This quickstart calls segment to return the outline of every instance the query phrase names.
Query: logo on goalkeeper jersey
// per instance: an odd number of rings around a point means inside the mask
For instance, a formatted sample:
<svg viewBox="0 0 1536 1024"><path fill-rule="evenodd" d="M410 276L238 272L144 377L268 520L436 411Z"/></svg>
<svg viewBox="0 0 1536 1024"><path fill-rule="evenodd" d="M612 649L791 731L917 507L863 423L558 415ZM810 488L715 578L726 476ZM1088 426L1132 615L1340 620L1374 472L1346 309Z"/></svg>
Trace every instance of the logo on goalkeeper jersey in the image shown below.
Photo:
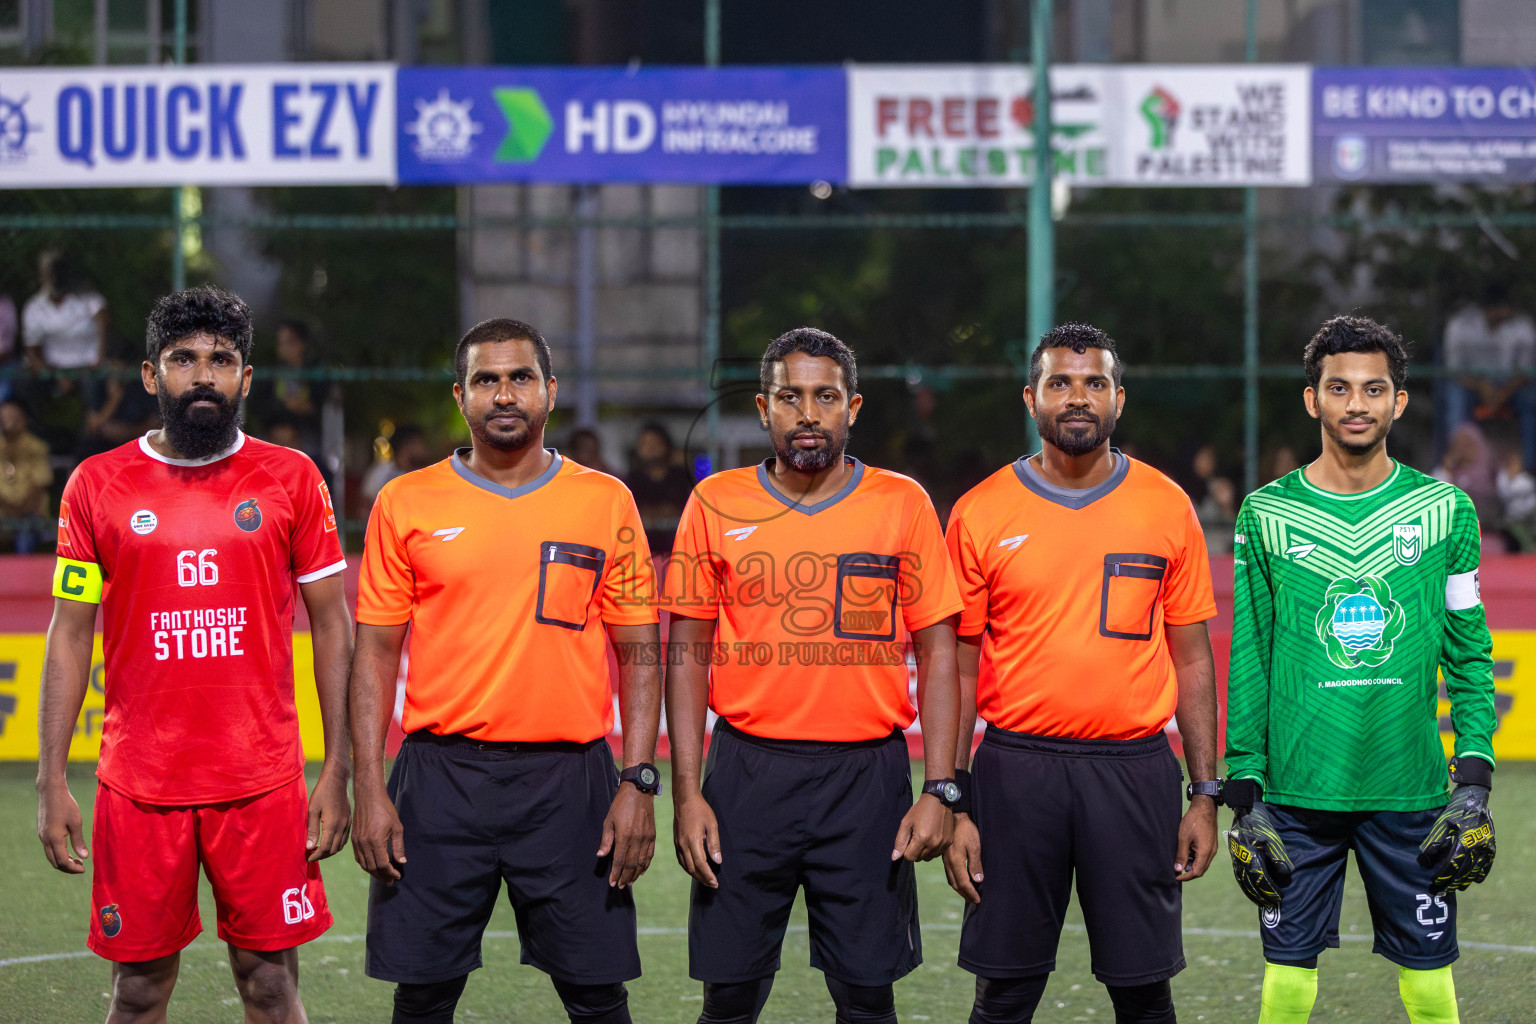
<svg viewBox="0 0 1536 1024"><path fill-rule="evenodd" d="M1281 918L1281 911L1279 907L1270 908L1266 907L1261 909L1261 920L1264 927L1271 930L1276 928L1280 924Z"/></svg>
<svg viewBox="0 0 1536 1024"><path fill-rule="evenodd" d="M1333 581L1327 589L1323 604L1315 617L1315 631L1332 664L1344 669L1382 665L1390 658L1394 642L1402 635L1406 622L1406 612L1392 597L1389 586L1382 577L1367 576L1357 580L1345 577Z"/></svg>
<svg viewBox="0 0 1536 1024"><path fill-rule="evenodd" d="M1413 565L1419 560L1423 552L1423 527L1419 524L1396 524L1393 528L1393 552L1398 562L1404 565Z"/></svg>

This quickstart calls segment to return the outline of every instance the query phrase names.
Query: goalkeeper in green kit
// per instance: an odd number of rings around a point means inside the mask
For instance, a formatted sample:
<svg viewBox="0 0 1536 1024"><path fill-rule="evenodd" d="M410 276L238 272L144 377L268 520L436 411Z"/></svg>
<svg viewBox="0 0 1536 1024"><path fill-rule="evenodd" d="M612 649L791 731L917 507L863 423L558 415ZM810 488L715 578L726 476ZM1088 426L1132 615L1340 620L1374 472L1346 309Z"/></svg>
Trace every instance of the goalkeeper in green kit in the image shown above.
<svg viewBox="0 0 1536 1024"><path fill-rule="evenodd" d="M1224 800L1235 812L1227 843L1240 887L1259 906L1266 962L1259 1024L1306 1024L1316 996L1318 954L1336 946L1347 853L1353 849L1367 892L1377 951L1398 966L1400 994L1411 1024L1450 1024L1459 1020L1450 965L1457 957L1455 892L1486 877L1496 850L1488 800L1494 765L1491 737L1495 724L1490 637L1478 589L1479 526L1467 494L1389 458L1385 438L1407 404L1405 348L1396 334L1367 318L1340 316L1326 322L1305 348L1306 408L1322 427L1322 454L1316 461L1257 490L1244 501L1236 524L1234 626L1230 668ZM1447 770L1437 719L1438 670L1444 673L1455 734L1447 798Z"/></svg>

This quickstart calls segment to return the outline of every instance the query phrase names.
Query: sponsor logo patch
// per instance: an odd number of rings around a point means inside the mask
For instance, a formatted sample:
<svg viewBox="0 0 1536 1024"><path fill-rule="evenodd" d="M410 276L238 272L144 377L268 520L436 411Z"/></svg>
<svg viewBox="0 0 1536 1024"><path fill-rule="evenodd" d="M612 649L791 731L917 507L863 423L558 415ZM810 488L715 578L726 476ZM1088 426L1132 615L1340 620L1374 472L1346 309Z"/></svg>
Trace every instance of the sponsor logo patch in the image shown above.
<svg viewBox="0 0 1536 1024"><path fill-rule="evenodd" d="M248 499L237 506L234 512L234 522L243 532L255 532L262 524L262 514L256 499Z"/></svg>

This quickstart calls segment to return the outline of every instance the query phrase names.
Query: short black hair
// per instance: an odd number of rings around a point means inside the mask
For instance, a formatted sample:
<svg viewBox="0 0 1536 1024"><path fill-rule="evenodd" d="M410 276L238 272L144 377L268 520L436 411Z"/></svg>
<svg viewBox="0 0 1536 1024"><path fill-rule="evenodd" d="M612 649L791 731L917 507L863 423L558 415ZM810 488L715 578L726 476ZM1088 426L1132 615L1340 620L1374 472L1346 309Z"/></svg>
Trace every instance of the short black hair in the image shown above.
<svg viewBox="0 0 1536 1024"><path fill-rule="evenodd" d="M1323 358L1334 354L1381 352L1386 356L1395 392L1404 390L1408 379L1408 351L1402 339L1389 328L1366 317L1342 315L1327 320L1307 343L1303 358L1307 386L1315 390L1321 382Z"/></svg>
<svg viewBox="0 0 1536 1024"><path fill-rule="evenodd" d="M1031 355L1028 376L1029 387L1037 389L1043 370L1043 354L1047 349L1068 348L1081 355L1090 349L1101 349L1111 353L1113 383L1117 388L1121 386L1123 365L1118 353L1115 341L1103 330L1084 323L1069 322L1054 327L1045 333Z"/></svg>
<svg viewBox="0 0 1536 1024"><path fill-rule="evenodd" d="M661 438L670 452L675 450L675 445L672 439L670 432L665 424L657 420L649 420L642 425L636 436L638 444L638 439L648 433L654 434Z"/></svg>
<svg viewBox="0 0 1536 1024"><path fill-rule="evenodd" d="M293 333L306 347L310 346L313 340L312 329L304 320L290 318L279 321L276 330L280 331L286 329Z"/></svg>
<svg viewBox="0 0 1536 1024"><path fill-rule="evenodd" d="M252 350L253 330L250 312L246 304L238 295L210 285L203 285L168 294L158 299L147 320L146 353L150 363L158 363L159 356L167 346L205 332L228 342L240 353L242 364L249 365Z"/></svg>
<svg viewBox="0 0 1536 1024"><path fill-rule="evenodd" d="M524 322L508 318L492 318L483 321L471 328L458 342L455 351L455 368L457 381L462 385L467 385L468 361L468 350L472 345L520 340L530 341L535 346L537 362L542 375L546 381L552 376L552 359L548 343L536 328Z"/></svg>
<svg viewBox="0 0 1536 1024"><path fill-rule="evenodd" d="M398 424L390 438L391 447L396 449L413 441L425 439L425 434L423 430L413 424Z"/></svg>
<svg viewBox="0 0 1536 1024"><path fill-rule="evenodd" d="M857 394L858 384L855 354L846 344L828 332L808 327L801 327L786 332L774 339L765 350L760 363L760 393L767 396L773 387L774 368L790 354L798 352L813 356L830 358L837 362L840 368L843 382L849 395Z"/></svg>

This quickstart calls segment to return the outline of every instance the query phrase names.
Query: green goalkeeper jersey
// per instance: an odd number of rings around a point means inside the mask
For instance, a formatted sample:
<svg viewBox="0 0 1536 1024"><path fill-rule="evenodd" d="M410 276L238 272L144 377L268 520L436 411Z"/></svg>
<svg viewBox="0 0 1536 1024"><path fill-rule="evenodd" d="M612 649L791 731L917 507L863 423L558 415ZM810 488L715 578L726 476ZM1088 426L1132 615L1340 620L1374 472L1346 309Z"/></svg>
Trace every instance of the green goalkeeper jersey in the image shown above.
<svg viewBox="0 0 1536 1024"><path fill-rule="evenodd" d="M1297 470L1247 496L1235 527L1234 627L1229 675L1226 761L1229 777L1258 779L1269 802L1325 810L1419 810L1441 806L1447 799L1447 776L1437 717L1438 669L1445 673L1457 754L1494 760L1491 738L1495 725L1491 640L1478 590L1479 528L1473 504L1462 490L1397 463L1388 479L1368 492L1344 496L1321 490Z"/></svg>

